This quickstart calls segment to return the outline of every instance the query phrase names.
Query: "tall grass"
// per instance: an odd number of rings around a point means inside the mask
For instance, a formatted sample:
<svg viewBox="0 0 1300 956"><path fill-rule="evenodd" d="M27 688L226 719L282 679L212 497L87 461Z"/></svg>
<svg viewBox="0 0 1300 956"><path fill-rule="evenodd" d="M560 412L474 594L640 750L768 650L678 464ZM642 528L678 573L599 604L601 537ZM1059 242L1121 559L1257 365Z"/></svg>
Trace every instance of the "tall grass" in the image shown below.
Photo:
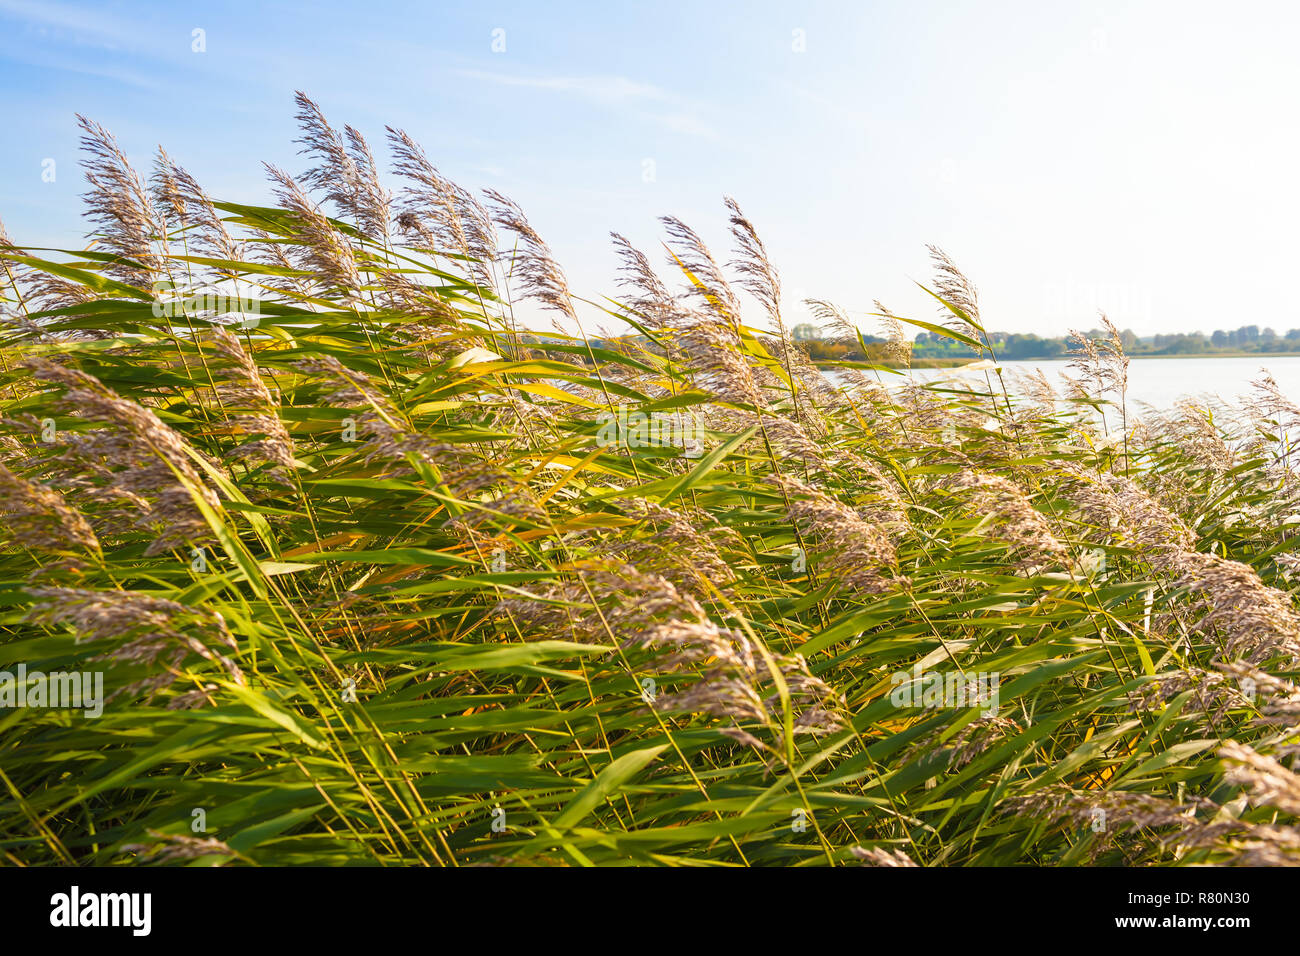
<svg viewBox="0 0 1300 956"><path fill-rule="evenodd" d="M1125 360L1106 343L1080 343L1078 383L1061 397L1045 381L1006 383L993 365L982 387L920 386L898 371L864 364L816 368L786 331L778 277L754 225L728 200L735 258L717 257L685 222L668 218L665 271L617 235L619 295L581 301L524 212L499 193L481 200L447 180L403 132L389 130L399 192L390 193L361 134L336 130L301 96L302 143L316 165L302 177L272 169L276 206L216 202L163 153L146 182L100 126L84 121L93 245L79 252L0 247L6 315L0 384L0 671L103 671L108 702L99 718L57 707L0 709L0 858L11 864L208 864L910 865L1288 863L1297 860L1300 783L1289 768L1300 705L1294 679L1300 634L1291 581L1296 479L1285 437L1300 415L1267 378L1248 409L1184 407L1136 422L1120 414ZM936 249L938 322L873 312L900 343L900 321L956 338L992 364L974 289L951 259ZM994 675L998 708L925 696L907 707L896 674ZM529 329L514 309L525 296L556 312L559 331ZM638 416L672 424L651 444L608 427ZM625 333L575 331L594 306ZM828 302L812 306L854 337L858 320Z"/></svg>

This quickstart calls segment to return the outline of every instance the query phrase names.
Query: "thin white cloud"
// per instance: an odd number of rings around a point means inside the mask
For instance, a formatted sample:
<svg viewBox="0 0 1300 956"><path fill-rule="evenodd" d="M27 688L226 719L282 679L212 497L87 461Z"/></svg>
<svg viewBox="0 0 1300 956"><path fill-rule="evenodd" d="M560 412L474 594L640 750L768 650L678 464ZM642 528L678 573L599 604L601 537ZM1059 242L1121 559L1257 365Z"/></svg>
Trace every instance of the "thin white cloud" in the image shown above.
<svg viewBox="0 0 1300 956"><path fill-rule="evenodd" d="M683 112L651 114L652 118L667 128L675 132L711 139L717 139L718 135L713 126L709 124L693 113Z"/></svg>
<svg viewBox="0 0 1300 956"><path fill-rule="evenodd" d="M457 70L458 74L467 78L483 80L499 85L570 93L593 101L610 104L639 100L666 100L670 97L661 89L651 84L637 82L621 76L530 76L478 70Z"/></svg>
<svg viewBox="0 0 1300 956"><path fill-rule="evenodd" d="M133 70L120 69L110 64L91 64L84 61L56 55L29 55L5 51L5 55L10 59L34 67L55 70L112 80L122 84L149 90L156 90L162 88L162 84Z"/></svg>
<svg viewBox="0 0 1300 956"><path fill-rule="evenodd" d="M135 46L140 40L139 31L122 20L104 16L96 9L55 2L33 2L29 0L0 0L0 18L22 21L32 26L67 34L80 44L98 46L105 49L116 49Z"/></svg>
<svg viewBox="0 0 1300 956"><path fill-rule="evenodd" d="M712 126L699 117L692 104L657 86L616 75L550 76L527 75L468 69L456 70L458 75L503 86L555 92L575 96L603 106L633 106L639 103L648 108L638 114L641 118L676 133L715 140L718 136Z"/></svg>

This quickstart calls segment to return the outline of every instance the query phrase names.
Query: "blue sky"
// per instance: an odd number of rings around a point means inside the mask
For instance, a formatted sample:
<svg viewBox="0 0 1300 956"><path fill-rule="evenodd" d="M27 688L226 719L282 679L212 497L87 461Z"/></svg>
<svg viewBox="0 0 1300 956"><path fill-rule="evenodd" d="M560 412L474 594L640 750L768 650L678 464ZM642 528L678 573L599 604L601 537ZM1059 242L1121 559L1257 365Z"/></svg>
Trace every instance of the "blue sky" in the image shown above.
<svg viewBox="0 0 1300 956"><path fill-rule="evenodd" d="M336 127L348 123L366 133L382 162L384 124L407 128L445 173L468 187L495 186L520 202L584 296L614 294L611 228L662 259L657 215L674 213L693 225L724 259L730 251L721 196L734 195L759 228L785 279L788 313L797 320L799 299L813 294L863 312L878 298L899 313L933 319L933 304L911 282L929 278L924 242L942 244L977 282L988 327L1049 335L1094 325L1098 307L1140 334L1243 325L1300 327L1300 313L1283 286L1298 260L1300 59L1294 52L1300 5L1282 3L794 2L517 3L85 3L0 0L0 216L21 245L81 245L76 111L107 125L142 168L159 142L218 198L257 202L269 197L260 161L302 171L293 141L293 91L308 91ZM192 51L194 29L204 30L206 52ZM55 160L55 182L41 180L47 159ZM504 30L504 52L492 50L497 30Z"/></svg>

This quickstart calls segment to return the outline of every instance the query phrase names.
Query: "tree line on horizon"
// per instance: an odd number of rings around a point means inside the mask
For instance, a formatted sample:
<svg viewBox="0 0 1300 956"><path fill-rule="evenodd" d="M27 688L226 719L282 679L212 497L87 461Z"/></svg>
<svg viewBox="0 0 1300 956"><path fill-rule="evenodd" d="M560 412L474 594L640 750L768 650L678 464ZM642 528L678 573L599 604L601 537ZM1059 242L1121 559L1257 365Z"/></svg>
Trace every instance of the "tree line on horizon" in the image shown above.
<svg viewBox="0 0 1300 956"><path fill-rule="evenodd" d="M1140 337L1128 328L1119 333L1126 352L1131 356L1154 355L1211 354L1218 352L1251 352L1270 353L1300 351L1300 328L1280 333L1271 328L1248 325L1232 330L1216 330L1208 336L1202 332L1162 334ZM1072 345L1072 336L1045 337L1030 333L989 332L989 340L998 357L1006 360L1067 357ZM861 341L868 346L868 354L864 355L860 343L848 339L823 337L812 325L797 327L795 331L814 360L870 360L877 358L871 346L886 346L887 339L864 334ZM958 342L935 333L921 331L916 334L911 346L913 358L954 358L969 354L969 348ZM1103 330L1093 329L1081 334L1092 340L1104 338Z"/></svg>

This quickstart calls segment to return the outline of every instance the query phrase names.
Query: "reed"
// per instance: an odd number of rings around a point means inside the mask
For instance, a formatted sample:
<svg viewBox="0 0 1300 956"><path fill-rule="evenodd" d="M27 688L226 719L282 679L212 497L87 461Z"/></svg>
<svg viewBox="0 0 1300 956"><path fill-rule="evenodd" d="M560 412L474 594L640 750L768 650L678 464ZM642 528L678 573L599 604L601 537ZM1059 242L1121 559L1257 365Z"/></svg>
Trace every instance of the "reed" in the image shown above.
<svg viewBox="0 0 1300 956"><path fill-rule="evenodd" d="M387 130L398 190L391 192L365 139L299 95L300 144L314 165L301 177L268 167L274 206L215 200L163 152L147 184L102 127L83 119L91 247L56 260L0 237L4 323L0 349L0 673L103 672L103 714L15 703L25 689L0 679L0 859L9 864L332 865L1289 865L1300 861L1297 676L1293 463L1285 429L1300 413L1265 375L1258 406L1133 419L1124 403L1127 362L1117 337L1076 341L1077 380L1064 399L1045 381L928 387L880 364L812 362L786 327L780 278L755 225L730 198L720 210L736 246L729 261L678 218L664 218L668 254L659 266L614 232L623 298L581 297L522 208L498 192L480 199L442 174L405 132ZM975 289L949 255L933 247L941 322L809 300L841 336L861 337L854 316L875 315L904 359L907 326L940 331L992 361ZM689 417L702 448L607 437L633 415ZM948 700L927 690L993 679L995 700ZM558 332L527 329L515 306L527 298L552 311ZM591 340L577 322L593 306L624 331ZM160 298L159 288L224 290L223 296Z"/></svg>

